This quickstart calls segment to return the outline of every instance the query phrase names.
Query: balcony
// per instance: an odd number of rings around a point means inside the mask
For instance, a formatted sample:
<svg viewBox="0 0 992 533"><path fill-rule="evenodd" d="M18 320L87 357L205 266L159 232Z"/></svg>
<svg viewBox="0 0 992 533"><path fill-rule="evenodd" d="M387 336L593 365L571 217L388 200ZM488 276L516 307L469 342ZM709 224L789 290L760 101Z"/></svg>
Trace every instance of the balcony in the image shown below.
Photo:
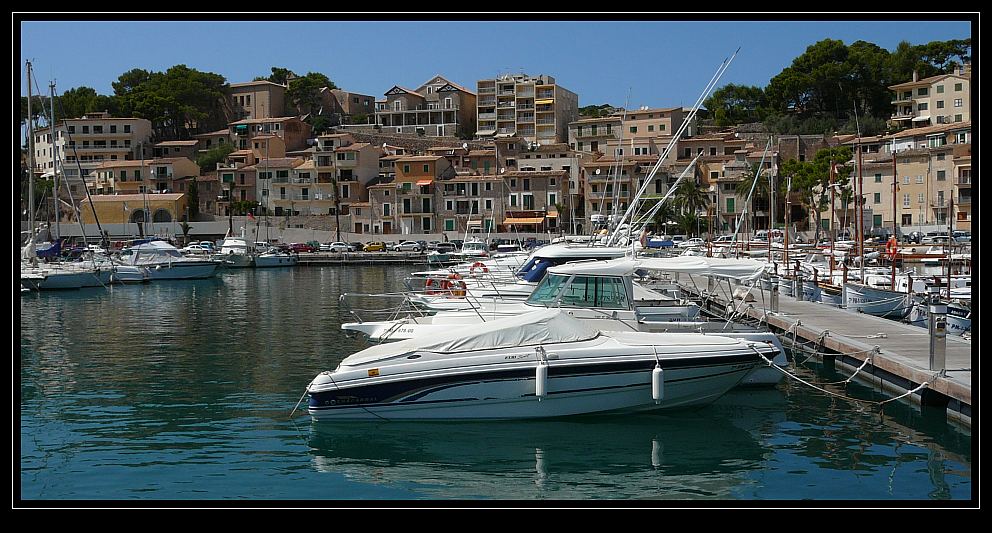
<svg viewBox="0 0 992 533"><path fill-rule="evenodd" d="M478 87L478 94L482 95L483 94L495 94L496 90L495 87Z"/></svg>
<svg viewBox="0 0 992 533"><path fill-rule="evenodd" d="M971 177L969 176L959 176L956 181L957 185L961 185L970 186L971 184Z"/></svg>
<svg viewBox="0 0 992 533"><path fill-rule="evenodd" d="M534 98L536 93L532 90L528 91L524 90L526 91L518 91L516 94L517 98Z"/></svg>
<svg viewBox="0 0 992 533"><path fill-rule="evenodd" d="M512 101L509 101L505 102L500 102L497 107L500 109L513 108L515 108L515 103Z"/></svg>
<svg viewBox="0 0 992 533"><path fill-rule="evenodd" d="M480 121L485 120L495 120L497 115L494 113L478 113L478 118Z"/></svg>
<svg viewBox="0 0 992 533"><path fill-rule="evenodd" d="M130 151L133 149L129 146L116 146L94 145L83 145L75 144L77 145L66 146L65 151L70 154L74 149L77 151Z"/></svg>
<svg viewBox="0 0 992 533"><path fill-rule="evenodd" d="M970 206L972 202L972 198L970 195L968 196L959 195L958 198L957 203L961 206Z"/></svg>
<svg viewBox="0 0 992 533"><path fill-rule="evenodd" d="M537 124L540 126L541 125L554 125L556 120L552 119L542 118L537 120Z"/></svg>
<svg viewBox="0 0 992 533"><path fill-rule="evenodd" d="M576 139L592 138L607 137L613 137L613 131L609 130L601 129L593 130L586 128L584 128L576 131L575 135Z"/></svg>
<svg viewBox="0 0 992 533"><path fill-rule="evenodd" d="M916 117L918 113L912 111L897 110L891 117L892 120L909 120Z"/></svg>
<svg viewBox="0 0 992 533"><path fill-rule="evenodd" d="M491 97L487 98L478 98L478 107L490 107L496 105L496 99Z"/></svg>

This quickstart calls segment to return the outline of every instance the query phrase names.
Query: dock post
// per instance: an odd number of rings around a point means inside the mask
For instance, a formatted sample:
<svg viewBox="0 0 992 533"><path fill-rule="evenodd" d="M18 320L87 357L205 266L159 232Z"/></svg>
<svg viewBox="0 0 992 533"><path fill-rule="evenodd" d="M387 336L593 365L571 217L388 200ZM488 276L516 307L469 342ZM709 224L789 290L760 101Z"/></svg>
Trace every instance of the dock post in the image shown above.
<svg viewBox="0 0 992 533"><path fill-rule="evenodd" d="M929 328L930 338L929 363L931 371L938 371L942 377L946 373L946 361L945 357L946 343L946 323L947 305L940 302L939 296L935 296L933 300L929 303ZM934 291L939 291L939 287L934 287Z"/></svg>
<svg viewBox="0 0 992 533"><path fill-rule="evenodd" d="M803 290L803 274L801 271L797 271L794 280L794 294L797 301L803 301L804 297Z"/></svg>
<svg viewBox="0 0 992 533"><path fill-rule="evenodd" d="M770 306L771 312L775 313L779 313L779 292L778 279L779 279L777 275L771 275L770 278Z"/></svg>

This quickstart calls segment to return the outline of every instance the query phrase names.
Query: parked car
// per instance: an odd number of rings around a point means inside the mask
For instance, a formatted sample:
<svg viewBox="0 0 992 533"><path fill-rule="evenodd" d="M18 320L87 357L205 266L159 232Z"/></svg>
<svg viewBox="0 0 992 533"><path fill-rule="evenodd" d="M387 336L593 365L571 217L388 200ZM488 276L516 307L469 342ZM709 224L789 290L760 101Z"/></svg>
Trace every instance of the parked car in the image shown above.
<svg viewBox="0 0 992 533"><path fill-rule="evenodd" d="M367 252L386 251L386 246L384 242L378 241L370 241L363 246L363 251Z"/></svg>
<svg viewBox="0 0 992 533"><path fill-rule="evenodd" d="M959 243L963 243L967 242L970 243L971 239L971 231L964 231L958 230L954 231L953 235L955 242Z"/></svg>
<svg viewBox="0 0 992 533"><path fill-rule="evenodd" d="M696 237L681 242L676 245L680 248L688 248L705 245L705 241L702 238Z"/></svg>
<svg viewBox="0 0 992 533"><path fill-rule="evenodd" d="M684 235L673 235L670 240L677 245L682 242L683 242L688 238Z"/></svg>
<svg viewBox="0 0 992 533"><path fill-rule="evenodd" d="M734 242L734 235L722 235L711 241L715 244L729 244Z"/></svg>
<svg viewBox="0 0 992 533"><path fill-rule="evenodd" d="M957 242L953 237L950 237L946 235L929 235L923 238L921 244L936 245L940 245L953 244Z"/></svg>
<svg viewBox="0 0 992 533"><path fill-rule="evenodd" d="M424 250L423 245L416 241L407 241L394 245L392 248L393 251L416 252L420 252Z"/></svg>
<svg viewBox="0 0 992 533"><path fill-rule="evenodd" d="M462 248L464 241L460 239L454 239L449 242L452 244L459 250Z"/></svg>
<svg viewBox="0 0 992 533"><path fill-rule="evenodd" d="M329 251L334 252L351 252L355 250L353 246L347 243L343 242L334 242L328 244Z"/></svg>
<svg viewBox="0 0 992 533"><path fill-rule="evenodd" d="M191 244L179 250L184 254L208 254L212 253L212 249L205 246L201 244L197 243L198 244Z"/></svg>
<svg viewBox="0 0 992 533"><path fill-rule="evenodd" d="M300 253L313 253L317 251L313 246L307 243L290 243L289 248L289 252Z"/></svg>
<svg viewBox="0 0 992 533"><path fill-rule="evenodd" d="M345 243L352 247L352 251L357 251L359 252L364 250L364 243L358 241L354 241L356 242Z"/></svg>

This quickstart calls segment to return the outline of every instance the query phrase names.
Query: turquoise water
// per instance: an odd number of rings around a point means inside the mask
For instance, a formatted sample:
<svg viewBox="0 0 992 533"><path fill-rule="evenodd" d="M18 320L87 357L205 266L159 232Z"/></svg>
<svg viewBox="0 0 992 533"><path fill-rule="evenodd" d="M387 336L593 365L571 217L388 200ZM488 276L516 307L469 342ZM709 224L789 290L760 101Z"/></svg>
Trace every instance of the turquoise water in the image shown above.
<svg viewBox="0 0 992 533"><path fill-rule="evenodd" d="M523 422L451 423L312 423L305 412L288 417L310 380L365 344L342 335L339 324L350 319L338 306L339 293L402 290L402 278L412 267L378 266L229 271L212 280L159 282L146 285L25 294L20 301L19 489L22 500L66 505L73 500L135 501L151 505L160 500L294 500L305 505L406 500L474 500L648 500L734 501L739 500L783 501L824 500L877 505L906 501L968 500L972 498L972 436L901 403L890 404L881 412L788 382L769 390L734 391L707 407L668 413ZM813 367L804 371L808 380L835 381L845 377ZM846 392L864 398L883 398L869 387L851 384Z"/></svg>

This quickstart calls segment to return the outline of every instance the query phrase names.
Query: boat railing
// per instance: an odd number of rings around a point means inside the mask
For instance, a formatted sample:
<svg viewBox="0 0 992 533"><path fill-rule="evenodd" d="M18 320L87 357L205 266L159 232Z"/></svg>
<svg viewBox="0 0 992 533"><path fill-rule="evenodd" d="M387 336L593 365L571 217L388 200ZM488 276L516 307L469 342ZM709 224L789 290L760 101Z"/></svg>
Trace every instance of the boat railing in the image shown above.
<svg viewBox="0 0 992 533"><path fill-rule="evenodd" d="M339 305L341 309L351 315L360 323L372 321L389 321L407 318L428 316L427 313L410 299L410 293L403 292L399 293L344 293L339 296Z"/></svg>

